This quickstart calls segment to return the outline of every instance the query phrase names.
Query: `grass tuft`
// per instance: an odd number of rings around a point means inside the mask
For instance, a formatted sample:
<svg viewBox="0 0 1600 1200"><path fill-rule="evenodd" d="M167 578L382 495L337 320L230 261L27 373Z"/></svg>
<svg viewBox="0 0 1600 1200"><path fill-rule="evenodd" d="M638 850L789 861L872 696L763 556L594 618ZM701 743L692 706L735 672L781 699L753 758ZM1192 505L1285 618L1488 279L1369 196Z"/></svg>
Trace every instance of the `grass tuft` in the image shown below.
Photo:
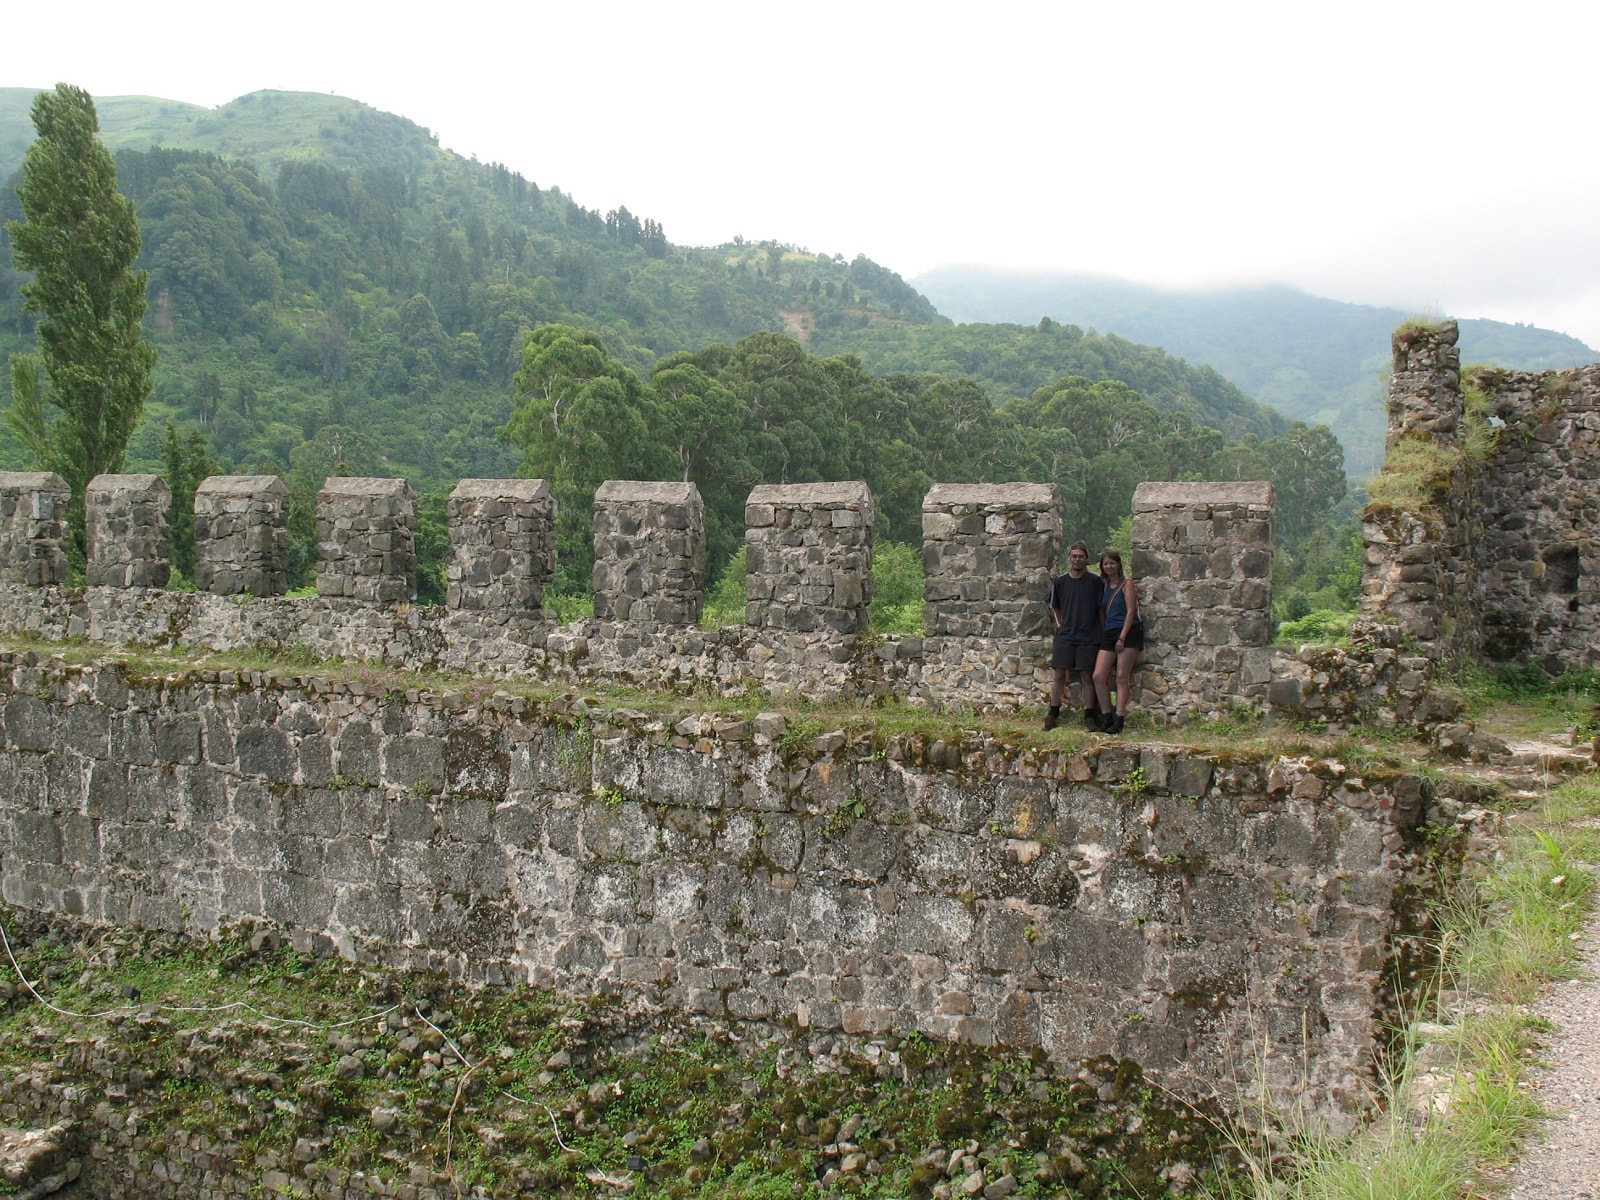
<svg viewBox="0 0 1600 1200"><path fill-rule="evenodd" d="M1421 514L1429 512L1448 497L1458 458L1425 437L1407 436L1401 438L1388 451L1382 472L1368 481L1366 487L1368 503L1365 515L1370 518L1387 509Z"/></svg>

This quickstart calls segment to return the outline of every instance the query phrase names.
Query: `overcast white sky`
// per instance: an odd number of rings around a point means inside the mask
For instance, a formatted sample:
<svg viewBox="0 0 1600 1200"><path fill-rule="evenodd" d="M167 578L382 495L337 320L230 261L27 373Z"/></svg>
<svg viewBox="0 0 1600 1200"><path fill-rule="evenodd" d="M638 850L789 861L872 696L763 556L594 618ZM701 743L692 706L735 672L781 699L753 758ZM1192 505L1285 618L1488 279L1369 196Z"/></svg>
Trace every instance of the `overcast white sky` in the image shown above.
<svg viewBox="0 0 1600 1200"><path fill-rule="evenodd" d="M16 5L8 13L0 86L47 87L66 79L100 95L146 94L214 106L259 88L336 92L429 126L450 149L504 163L601 211L624 204L683 244L771 238L830 253L865 254L908 277L945 262L1079 270L1180 287L1279 281L1339 299L1542 325L1600 344L1600 177L1592 55L1600 40L1600 8L1574 0L1508 3L1345 0L1340 4L1057 1L940 7L922 2L671 3L372 4L287 0L264 6L86 1L68 6Z"/></svg>

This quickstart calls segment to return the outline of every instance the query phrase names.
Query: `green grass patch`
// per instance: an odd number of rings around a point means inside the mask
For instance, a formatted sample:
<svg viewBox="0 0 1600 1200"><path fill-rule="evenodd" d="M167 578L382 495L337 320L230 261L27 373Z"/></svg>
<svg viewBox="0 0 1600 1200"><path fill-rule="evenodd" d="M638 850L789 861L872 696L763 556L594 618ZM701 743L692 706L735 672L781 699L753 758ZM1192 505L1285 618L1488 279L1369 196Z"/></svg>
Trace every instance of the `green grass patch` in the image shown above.
<svg viewBox="0 0 1600 1200"><path fill-rule="evenodd" d="M565 624L582 619L593 618L593 595L558 593L553 592L543 597L543 605L546 611L553 613L556 624Z"/></svg>
<svg viewBox="0 0 1600 1200"><path fill-rule="evenodd" d="M1538 664L1503 665L1493 669L1467 668L1455 674L1450 681L1452 688L1462 697L1468 714L1499 733L1533 737L1570 730L1580 742L1600 735L1600 672L1592 668L1570 668L1558 676L1551 676Z"/></svg>
<svg viewBox="0 0 1600 1200"><path fill-rule="evenodd" d="M1369 480L1366 486L1368 503L1364 515L1370 518L1387 510L1426 514L1448 497L1458 459L1456 455L1439 447L1429 437L1408 435L1399 439L1388 451L1381 473Z"/></svg>
<svg viewBox="0 0 1600 1200"><path fill-rule="evenodd" d="M1492 458L1497 449L1504 423L1496 420L1491 399L1476 377L1464 371L1462 379L1463 415L1459 439L1463 454L1471 462L1482 463Z"/></svg>

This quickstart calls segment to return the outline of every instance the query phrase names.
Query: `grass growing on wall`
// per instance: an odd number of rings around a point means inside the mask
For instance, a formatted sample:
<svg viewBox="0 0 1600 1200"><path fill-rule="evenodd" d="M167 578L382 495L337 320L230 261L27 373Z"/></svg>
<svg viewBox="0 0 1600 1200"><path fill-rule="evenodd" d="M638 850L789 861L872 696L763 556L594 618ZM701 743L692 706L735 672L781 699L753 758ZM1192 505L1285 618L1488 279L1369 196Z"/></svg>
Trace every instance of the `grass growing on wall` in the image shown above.
<svg viewBox="0 0 1600 1200"><path fill-rule="evenodd" d="M1575 742L1581 743L1600 735L1600 671L1592 668L1572 668L1555 677L1548 674L1541 665L1503 665L1491 670L1468 668L1456 673L1451 682L1472 718L1494 721L1496 731L1506 735L1546 736L1570 731Z"/></svg>
<svg viewBox="0 0 1600 1200"><path fill-rule="evenodd" d="M1464 370L1462 381L1463 413L1460 440L1463 454L1472 462L1483 463L1492 458L1497 448L1503 424L1496 420L1491 399L1481 385Z"/></svg>
<svg viewBox="0 0 1600 1200"><path fill-rule="evenodd" d="M1371 516L1389 510L1424 513L1432 510L1447 498L1458 457L1438 446L1429 437L1408 435L1400 439L1389 449L1382 472L1368 482L1366 515Z"/></svg>

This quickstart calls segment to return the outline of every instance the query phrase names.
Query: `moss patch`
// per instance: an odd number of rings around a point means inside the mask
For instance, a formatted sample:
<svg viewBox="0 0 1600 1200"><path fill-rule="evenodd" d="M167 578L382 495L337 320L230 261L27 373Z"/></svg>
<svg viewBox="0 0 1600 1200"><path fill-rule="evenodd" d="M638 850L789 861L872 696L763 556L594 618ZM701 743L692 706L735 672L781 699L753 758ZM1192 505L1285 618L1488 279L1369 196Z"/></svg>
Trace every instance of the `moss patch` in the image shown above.
<svg viewBox="0 0 1600 1200"><path fill-rule="evenodd" d="M919 1035L873 1040L774 1028L755 1039L694 1018L643 1017L608 996L576 1001L523 986L465 991L441 978L380 972L293 952L268 935L231 934L214 941L94 929L9 910L3 914L24 973L52 1005L93 1019L52 1012L14 978L0 1007L0 1095L9 1102L69 1087L78 1113L136 1114L143 1162L201 1152L250 1180L275 1170L314 1186L362 1173L399 1184L426 1175L441 1194L577 1196L627 1187L640 1197L930 1196L940 1184L1010 1176L1022 1196L1149 1197L1210 1171L1225 1152L1214 1113L1200 1113L1146 1083L1136 1063L1105 1058L1066 1068L1032 1055L944 1044ZM113 1138L93 1168L99 1179L129 1168Z"/></svg>

